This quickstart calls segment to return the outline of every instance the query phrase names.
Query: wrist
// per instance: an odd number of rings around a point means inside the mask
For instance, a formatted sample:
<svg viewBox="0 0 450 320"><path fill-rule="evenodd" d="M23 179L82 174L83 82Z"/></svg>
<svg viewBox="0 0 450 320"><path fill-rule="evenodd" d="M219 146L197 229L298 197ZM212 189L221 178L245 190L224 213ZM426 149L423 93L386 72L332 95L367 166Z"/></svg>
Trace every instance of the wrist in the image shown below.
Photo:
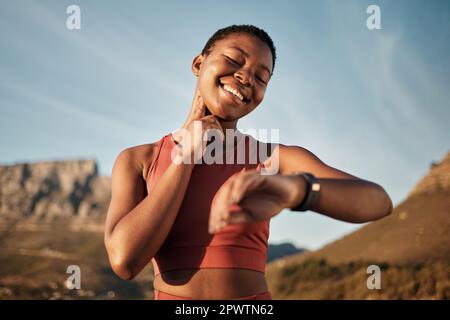
<svg viewBox="0 0 450 320"><path fill-rule="evenodd" d="M294 208L298 206L304 199L306 194L307 188L307 182L304 176L295 174L287 177L291 181L292 187L290 188L291 192L286 208Z"/></svg>

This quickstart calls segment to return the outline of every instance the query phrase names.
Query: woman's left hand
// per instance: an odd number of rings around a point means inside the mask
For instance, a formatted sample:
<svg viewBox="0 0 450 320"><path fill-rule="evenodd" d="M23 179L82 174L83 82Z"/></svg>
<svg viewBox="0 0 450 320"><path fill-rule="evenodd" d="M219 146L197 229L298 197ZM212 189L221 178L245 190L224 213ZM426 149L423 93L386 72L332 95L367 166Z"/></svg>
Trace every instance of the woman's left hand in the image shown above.
<svg viewBox="0 0 450 320"><path fill-rule="evenodd" d="M214 233L220 230L229 224L256 222L263 221L271 218L276 215L284 209L293 207L299 203L304 197L306 189L306 182L302 176L290 175L262 175L256 170L250 170L239 172L230 177L221 187L217 192L212 202L209 223L209 233Z"/></svg>

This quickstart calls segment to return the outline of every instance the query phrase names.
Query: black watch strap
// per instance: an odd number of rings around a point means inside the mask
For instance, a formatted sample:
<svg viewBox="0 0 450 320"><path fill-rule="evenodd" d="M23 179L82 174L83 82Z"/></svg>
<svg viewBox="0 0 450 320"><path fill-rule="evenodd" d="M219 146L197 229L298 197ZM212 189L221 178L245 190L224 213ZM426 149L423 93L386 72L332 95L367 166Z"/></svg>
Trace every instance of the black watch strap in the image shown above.
<svg viewBox="0 0 450 320"><path fill-rule="evenodd" d="M310 210L315 205L319 198L320 192L320 184L314 175L306 172L296 173L296 174L301 175L306 179L307 185L305 196L301 203L295 207L290 209L292 211L306 211Z"/></svg>

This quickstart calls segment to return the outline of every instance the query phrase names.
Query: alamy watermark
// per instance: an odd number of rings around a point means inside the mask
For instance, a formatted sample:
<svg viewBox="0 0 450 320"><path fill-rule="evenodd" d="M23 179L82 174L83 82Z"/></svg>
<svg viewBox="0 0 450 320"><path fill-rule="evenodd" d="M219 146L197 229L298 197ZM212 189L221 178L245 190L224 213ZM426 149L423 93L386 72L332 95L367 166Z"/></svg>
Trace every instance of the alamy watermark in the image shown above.
<svg viewBox="0 0 450 320"><path fill-rule="evenodd" d="M375 289L380 290L381 288L381 270L379 266L377 265L369 265L367 268L366 273L371 275L367 278L367 279L366 283L369 290L373 290Z"/></svg>
<svg viewBox="0 0 450 320"><path fill-rule="evenodd" d="M379 6L377 5L369 5L367 8L366 13L371 15L367 18L366 23L366 25L369 30L377 30L381 29L381 10Z"/></svg>
<svg viewBox="0 0 450 320"><path fill-rule="evenodd" d="M77 289L81 289L81 270L79 266L77 265L69 265L67 268L66 273L71 274L66 280L65 283L66 287L70 290Z"/></svg>
<svg viewBox="0 0 450 320"><path fill-rule="evenodd" d="M66 28L70 30L77 30L81 29L81 10L79 6L77 5L69 5L66 9L66 13L71 15L67 16L66 23Z"/></svg>
<svg viewBox="0 0 450 320"><path fill-rule="evenodd" d="M270 165L262 167L260 172L264 175L271 175L279 173L279 154L277 146L279 142L279 129L248 129L242 132L232 129L225 129L222 137L222 132L217 129L212 129L202 130L202 121L196 120L194 123L193 133L186 129L182 128L177 131L177 136L181 137L181 143L176 145L176 148L172 149L171 160L176 164L189 164L193 163L198 164L202 163L209 164L258 164L270 159ZM265 140L271 143L261 142ZM200 148L200 144L204 146Z"/></svg>

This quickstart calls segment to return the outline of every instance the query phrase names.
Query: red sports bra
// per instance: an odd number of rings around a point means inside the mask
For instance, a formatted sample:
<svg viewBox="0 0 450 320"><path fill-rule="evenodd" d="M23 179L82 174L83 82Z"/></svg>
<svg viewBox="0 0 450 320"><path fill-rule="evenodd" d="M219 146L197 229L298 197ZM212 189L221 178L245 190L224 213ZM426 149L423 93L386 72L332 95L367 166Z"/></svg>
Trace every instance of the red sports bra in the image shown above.
<svg viewBox="0 0 450 320"><path fill-rule="evenodd" d="M252 164L249 160L249 141L257 142L258 148L268 145L258 141L251 136L240 133L237 140L244 139L246 148L244 164L209 164L203 163L195 165L180 209L172 227L167 237L152 261L155 276L163 272L182 269L223 268L242 268L265 272L265 264L267 255L270 219L262 222L229 225L213 235L208 233L208 225L210 209L213 197L221 186L230 176L244 168L260 170L263 165L258 156ZM157 182L171 163L171 151L176 145L170 133L166 135L158 142L156 156L149 170L147 177L147 191L150 196ZM234 142L235 154L238 143Z"/></svg>

